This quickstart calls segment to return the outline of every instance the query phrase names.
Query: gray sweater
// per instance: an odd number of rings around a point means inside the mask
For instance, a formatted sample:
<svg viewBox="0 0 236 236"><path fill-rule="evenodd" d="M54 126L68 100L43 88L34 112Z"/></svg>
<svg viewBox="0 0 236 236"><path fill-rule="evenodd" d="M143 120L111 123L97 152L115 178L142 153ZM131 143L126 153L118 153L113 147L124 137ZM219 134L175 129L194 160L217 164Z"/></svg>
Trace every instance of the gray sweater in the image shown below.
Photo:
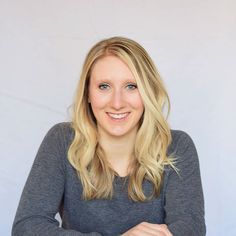
<svg viewBox="0 0 236 236"><path fill-rule="evenodd" d="M164 182L160 196L148 202L135 202L129 199L127 193L127 178L116 176L114 182L114 196L112 200L103 200L99 199L86 201L82 199L82 186L75 170L70 164L67 159L67 152L74 135L73 129L70 127L70 123L65 123L56 124L49 130L42 143L39 149L23 191L14 222L12 230L12 236L80 236L84 235L93 236L113 236L121 234L138 224L144 221L151 223L166 224L174 236L200 236L205 235L204 205L198 158L194 144L190 137L182 131L176 131L172 130L172 136L173 140L168 149L169 154L174 152L178 158L176 166L179 170L179 176L174 170L169 167L165 169L164 178ZM145 180L143 184L143 189L145 194L149 195L152 191L152 187L151 183ZM62 226L59 228L59 223L54 217L59 211L62 219Z"/></svg>

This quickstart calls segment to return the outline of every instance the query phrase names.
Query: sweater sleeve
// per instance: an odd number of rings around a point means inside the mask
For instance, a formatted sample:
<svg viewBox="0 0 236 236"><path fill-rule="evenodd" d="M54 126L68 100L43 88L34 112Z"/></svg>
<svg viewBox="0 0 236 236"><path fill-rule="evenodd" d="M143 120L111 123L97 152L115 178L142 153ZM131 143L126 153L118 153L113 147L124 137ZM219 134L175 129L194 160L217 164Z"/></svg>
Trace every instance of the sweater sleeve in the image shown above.
<svg viewBox="0 0 236 236"><path fill-rule="evenodd" d="M178 168L178 174L172 169L169 170L168 178L166 187L165 202L165 221L168 226L169 230L172 232L173 236L181 236L185 235L198 236L202 236L206 234L206 230L204 216L204 204L203 193L200 174L199 163L197 152L194 144L191 138L185 133L181 131L176 131L178 138L176 142L175 153L175 157L177 158L175 166Z"/></svg>
<svg viewBox="0 0 236 236"><path fill-rule="evenodd" d="M98 236L102 234L94 232L88 233L84 233L73 230L67 230L59 227L59 223L55 218L56 213L58 213L60 208L61 202L63 198L65 177L63 165L63 159L65 155L65 150L63 150L63 135L59 124L53 127L49 130L40 146L23 191L12 228L12 236L57 236L80 236L84 235L91 236Z"/></svg>

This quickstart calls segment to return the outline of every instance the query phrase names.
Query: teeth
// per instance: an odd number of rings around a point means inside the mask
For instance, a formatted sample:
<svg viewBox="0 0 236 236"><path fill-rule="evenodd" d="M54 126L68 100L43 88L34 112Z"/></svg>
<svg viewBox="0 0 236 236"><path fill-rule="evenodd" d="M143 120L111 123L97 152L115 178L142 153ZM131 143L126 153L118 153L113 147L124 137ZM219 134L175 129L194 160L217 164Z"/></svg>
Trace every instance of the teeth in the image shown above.
<svg viewBox="0 0 236 236"><path fill-rule="evenodd" d="M128 114L129 113L124 113L118 114L108 113L110 117L117 119L121 119L127 116Z"/></svg>

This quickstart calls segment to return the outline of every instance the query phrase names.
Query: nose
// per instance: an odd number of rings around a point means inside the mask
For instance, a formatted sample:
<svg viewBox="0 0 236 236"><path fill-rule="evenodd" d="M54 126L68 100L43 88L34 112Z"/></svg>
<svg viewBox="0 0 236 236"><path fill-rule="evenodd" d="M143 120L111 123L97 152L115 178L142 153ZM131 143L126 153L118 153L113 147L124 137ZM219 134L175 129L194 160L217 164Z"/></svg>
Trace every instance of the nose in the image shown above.
<svg viewBox="0 0 236 236"><path fill-rule="evenodd" d="M111 107L115 109L115 110L119 110L124 107L124 96L122 95L122 91L120 90L115 90L117 91L113 91L111 99Z"/></svg>

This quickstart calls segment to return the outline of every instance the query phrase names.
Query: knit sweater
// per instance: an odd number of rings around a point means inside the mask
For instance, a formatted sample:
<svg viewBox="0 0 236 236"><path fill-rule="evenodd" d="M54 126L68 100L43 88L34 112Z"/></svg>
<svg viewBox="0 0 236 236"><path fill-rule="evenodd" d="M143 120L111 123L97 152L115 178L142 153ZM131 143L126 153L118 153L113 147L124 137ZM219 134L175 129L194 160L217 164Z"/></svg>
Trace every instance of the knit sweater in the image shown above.
<svg viewBox="0 0 236 236"><path fill-rule="evenodd" d="M193 142L189 135L182 131L172 130L172 142L168 149L168 154L174 153L177 160L175 165L178 169L178 175L172 168L167 167L164 172L164 179L161 191L160 196L149 201L145 202L134 202L128 197L127 184L127 177L122 177L116 176L113 183L114 195L111 200L97 199L87 201L82 199L82 194L83 188L75 169L72 167L67 158L67 152L74 136L74 132L69 123L66 122L55 125L49 130L40 146L24 188L16 214L12 230L12 236L81 236L85 235L90 236L111 236L120 235L141 222L146 222L158 224L167 224L168 228L174 236L204 236L206 231L204 216L204 203L197 151ZM152 191L152 185L148 180L144 180L143 185L143 190L146 196L149 196ZM61 218L61 227L55 216L59 211Z"/></svg>

